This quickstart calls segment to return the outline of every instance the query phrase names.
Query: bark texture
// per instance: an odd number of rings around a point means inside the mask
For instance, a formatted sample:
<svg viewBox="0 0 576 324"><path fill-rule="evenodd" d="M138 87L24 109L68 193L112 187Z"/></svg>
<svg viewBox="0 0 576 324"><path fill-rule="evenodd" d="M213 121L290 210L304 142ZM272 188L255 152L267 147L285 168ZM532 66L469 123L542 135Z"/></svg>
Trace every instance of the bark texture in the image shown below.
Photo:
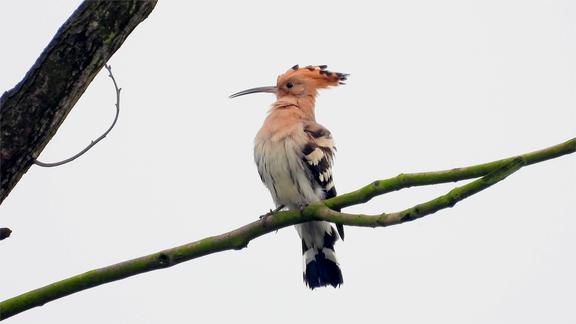
<svg viewBox="0 0 576 324"><path fill-rule="evenodd" d="M68 114L95 76L138 24L146 18L156 5L157 0L131 1L84 1L80 6L58 31L55 36L20 83L0 97L0 205L53 136Z"/></svg>

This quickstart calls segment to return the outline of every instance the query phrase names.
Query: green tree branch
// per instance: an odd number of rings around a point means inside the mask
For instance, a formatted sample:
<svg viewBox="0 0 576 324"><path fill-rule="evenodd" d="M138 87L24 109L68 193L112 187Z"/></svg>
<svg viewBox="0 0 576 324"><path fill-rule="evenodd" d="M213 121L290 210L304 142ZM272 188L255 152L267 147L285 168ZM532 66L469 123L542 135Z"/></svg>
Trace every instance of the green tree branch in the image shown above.
<svg viewBox="0 0 576 324"><path fill-rule="evenodd" d="M352 226L361 226L380 227L403 223L434 213L439 210L453 206L458 202L497 183L524 166L559 157L576 151L576 138L563 143L541 150L510 158L473 166L443 171L403 174L393 178L374 182L356 191L341 195L328 200L312 204L300 211L289 211L279 212L226 233L206 238L191 243L74 276L0 302L0 321L27 310L74 293L100 285L150 271L170 267L179 263L221 251L244 248L251 240L284 227L312 220L324 220ZM376 215L348 214L334 211L330 208L340 208L364 203L376 196L404 188L465 180L474 178L478 179L454 189L442 196L399 212Z"/></svg>
<svg viewBox="0 0 576 324"><path fill-rule="evenodd" d="M481 177L511 162L516 156L487 163L467 167L441 171L401 174L396 177L383 180L376 181L356 191L341 195L325 201L327 207L334 209L341 208L366 202L376 196L406 188L412 187L460 181L470 179ZM524 159L527 165L534 164L575 152L576 148L576 138L551 147L518 156Z"/></svg>

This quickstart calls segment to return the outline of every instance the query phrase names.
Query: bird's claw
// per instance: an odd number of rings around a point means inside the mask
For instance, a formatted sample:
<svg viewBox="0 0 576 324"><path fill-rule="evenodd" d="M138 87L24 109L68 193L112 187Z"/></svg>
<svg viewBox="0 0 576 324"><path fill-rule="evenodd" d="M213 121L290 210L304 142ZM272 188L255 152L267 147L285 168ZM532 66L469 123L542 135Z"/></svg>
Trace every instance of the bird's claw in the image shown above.
<svg viewBox="0 0 576 324"><path fill-rule="evenodd" d="M267 220L265 219L272 215L274 214L274 210L270 209L269 212L263 215L259 216L259 219L262 220Z"/></svg>
<svg viewBox="0 0 576 324"><path fill-rule="evenodd" d="M268 217L273 215L281 210L286 206L282 205L280 206L279 206L275 209L274 210L270 209L269 212L263 215L259 216L259 219L265 221Z"/></svg>

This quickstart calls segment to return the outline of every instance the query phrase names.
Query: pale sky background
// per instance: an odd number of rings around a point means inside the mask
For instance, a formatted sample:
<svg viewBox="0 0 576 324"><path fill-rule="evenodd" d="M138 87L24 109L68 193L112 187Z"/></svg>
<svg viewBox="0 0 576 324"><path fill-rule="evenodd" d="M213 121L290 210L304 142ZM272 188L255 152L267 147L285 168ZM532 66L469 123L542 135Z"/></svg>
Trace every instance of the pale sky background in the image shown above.
<svg viewBox="0 0 576 324"><path fill-rule="evenodd" d="M260 182L252 157L253 139L274 97L264 94L228 100L228 94L255 86L273 85L278 75L293 65L327 64L331 70L350 73L348 85L323 92L317 102L317 120L332 131L338 147L334 174L340 194L403 172L430 171L486 162L551 146L576 136L576 3L572 1L421 1L256 1L203 2L161 1L148 19L137 28L109 62L123 91L119 123L108 137L78 161L55 169L32 166L0 208L0 225L14 229L12 237L0 243L0 300L87 271L227 231L252 221L273 206L269 193ZM10 318L8 323L259 323L575 323L576 279L576 159L574 155L527 167L498 185L455 206L421 220L384 229L347 228L346 241L335 246L346 281L340 289L307 290L302 281L301 247L296 233L291 227L252 241L247 249L217 254L81 292ZM0 92L12 88L23 76L80 1L5 1L0 2ZM104 70L96 78L42 154L41 161L57 161L76 153L107 128L114 115L114 89ZM454 183L393 193L347 210L370 213L397 211L447 192Z"/></svg>

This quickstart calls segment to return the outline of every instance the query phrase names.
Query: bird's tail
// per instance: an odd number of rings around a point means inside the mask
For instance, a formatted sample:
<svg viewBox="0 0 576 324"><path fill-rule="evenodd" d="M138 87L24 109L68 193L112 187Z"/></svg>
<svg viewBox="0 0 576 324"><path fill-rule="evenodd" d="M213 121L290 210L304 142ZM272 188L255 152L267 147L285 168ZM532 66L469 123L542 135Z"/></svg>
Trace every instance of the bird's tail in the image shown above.
<svg viewBox="0 0 576 324"><path fill-rule="evenodd" d="M303 278L306 285L312 289L330 285L334 287L340 286L343 282L342 272L337 261L334 249L334 244L338 239L338 235L335 229L327 222L314 221L297 225L297 230L302 240L302 250L304 262L304 271Z"/></svg>

